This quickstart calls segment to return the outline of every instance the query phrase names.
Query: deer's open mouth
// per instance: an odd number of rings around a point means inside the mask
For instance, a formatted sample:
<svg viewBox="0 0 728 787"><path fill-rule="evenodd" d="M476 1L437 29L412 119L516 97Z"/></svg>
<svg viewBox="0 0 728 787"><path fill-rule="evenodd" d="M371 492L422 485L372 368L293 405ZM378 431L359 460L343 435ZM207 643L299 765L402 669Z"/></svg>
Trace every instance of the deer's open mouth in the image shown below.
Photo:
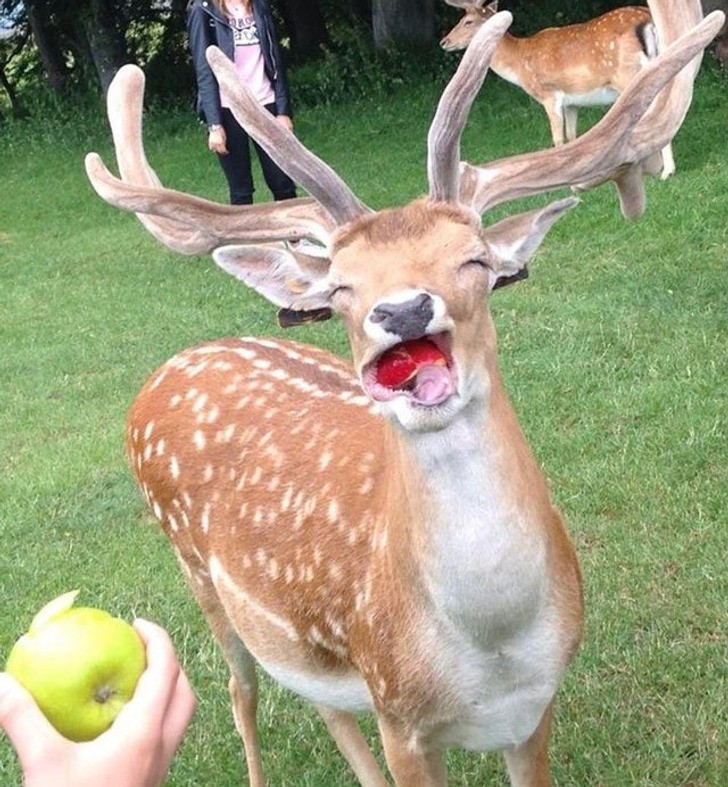
<svg viewBox="0 0 728 787"><path fill-rule="evenodd" d="M440 405L456 391L456 380L448 335L443 333L430 335L400 343L386 350L366 366L361 377L366 392L375 401L389 401L399 396L406 396L418 404L426 406Z"/></svg>

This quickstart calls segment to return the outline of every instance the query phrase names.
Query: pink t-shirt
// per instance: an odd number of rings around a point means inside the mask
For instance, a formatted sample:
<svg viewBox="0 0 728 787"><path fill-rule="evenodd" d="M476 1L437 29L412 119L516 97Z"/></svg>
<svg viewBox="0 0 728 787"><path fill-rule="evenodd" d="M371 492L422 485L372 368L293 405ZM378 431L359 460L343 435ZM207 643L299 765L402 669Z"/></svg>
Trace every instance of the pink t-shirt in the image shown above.
<svg viewBox="0 0 728 787"><path fill-rule="evenodd" d="M230 17L229 21L233 30L235 47L234 54L234 62L236 71L242 83L246 85L261 104L273 103L275 99L273 88L264 70L264 61L257 27L253 14L242 17ZM221 106L230 108L229 99L221 90Z"/></svg>

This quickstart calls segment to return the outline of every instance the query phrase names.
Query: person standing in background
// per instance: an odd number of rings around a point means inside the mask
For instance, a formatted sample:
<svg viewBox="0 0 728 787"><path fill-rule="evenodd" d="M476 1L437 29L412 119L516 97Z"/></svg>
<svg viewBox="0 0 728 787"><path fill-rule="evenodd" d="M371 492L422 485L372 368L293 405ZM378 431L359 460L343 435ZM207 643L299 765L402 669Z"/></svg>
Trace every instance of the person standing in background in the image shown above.
<svg viewBox="0 0 728 787"><path fill-rule="evenodd" d="M198 89L197 112L207 125L209 149L217 154L228 183L231 204L252 204L254 190L250 152L250 138L233 116L226 96L220 89L205 56L207 46L216 45L231 59L242 82L277 120L290 130L292 125L289 89L270 7L269 0L190 0L187 9L187 29ZM295 183L271 159L261 147L253 141L265 180L276 201L296 197Z"/></svg>

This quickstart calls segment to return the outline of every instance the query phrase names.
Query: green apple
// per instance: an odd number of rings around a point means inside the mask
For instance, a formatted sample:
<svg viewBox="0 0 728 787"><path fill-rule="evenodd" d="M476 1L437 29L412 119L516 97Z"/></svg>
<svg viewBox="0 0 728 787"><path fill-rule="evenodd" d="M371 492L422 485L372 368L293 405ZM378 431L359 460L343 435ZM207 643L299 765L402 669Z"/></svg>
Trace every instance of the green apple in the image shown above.
<svg viewBox="0 0 728 787"><path fill-rule="evenodd" d="M123 706L132 696L146 663L145 650L142 640L130 624L99 609L72 606L79 591L71 591L49 602L34 618L27 633L20 637L11 650L5 670L27 689L53 726L68 739L75 741L89 741L108 729Z"/></svg>

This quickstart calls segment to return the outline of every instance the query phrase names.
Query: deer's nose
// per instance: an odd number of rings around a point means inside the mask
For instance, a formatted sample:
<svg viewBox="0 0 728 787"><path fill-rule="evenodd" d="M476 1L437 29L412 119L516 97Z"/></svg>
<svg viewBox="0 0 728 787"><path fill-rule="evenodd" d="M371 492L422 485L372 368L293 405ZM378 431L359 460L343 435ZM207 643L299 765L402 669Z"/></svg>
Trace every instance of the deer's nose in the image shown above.
<svg viewBox="0 0 728 787"><path fill-rule="evenodd" d="M427 328L434 315L434 306L430 294L422 293L409 300L398 303L379 303L372 311L370 315L370 321L389 333L399 336L402 341L419 338L427 333Z"/></svg>

